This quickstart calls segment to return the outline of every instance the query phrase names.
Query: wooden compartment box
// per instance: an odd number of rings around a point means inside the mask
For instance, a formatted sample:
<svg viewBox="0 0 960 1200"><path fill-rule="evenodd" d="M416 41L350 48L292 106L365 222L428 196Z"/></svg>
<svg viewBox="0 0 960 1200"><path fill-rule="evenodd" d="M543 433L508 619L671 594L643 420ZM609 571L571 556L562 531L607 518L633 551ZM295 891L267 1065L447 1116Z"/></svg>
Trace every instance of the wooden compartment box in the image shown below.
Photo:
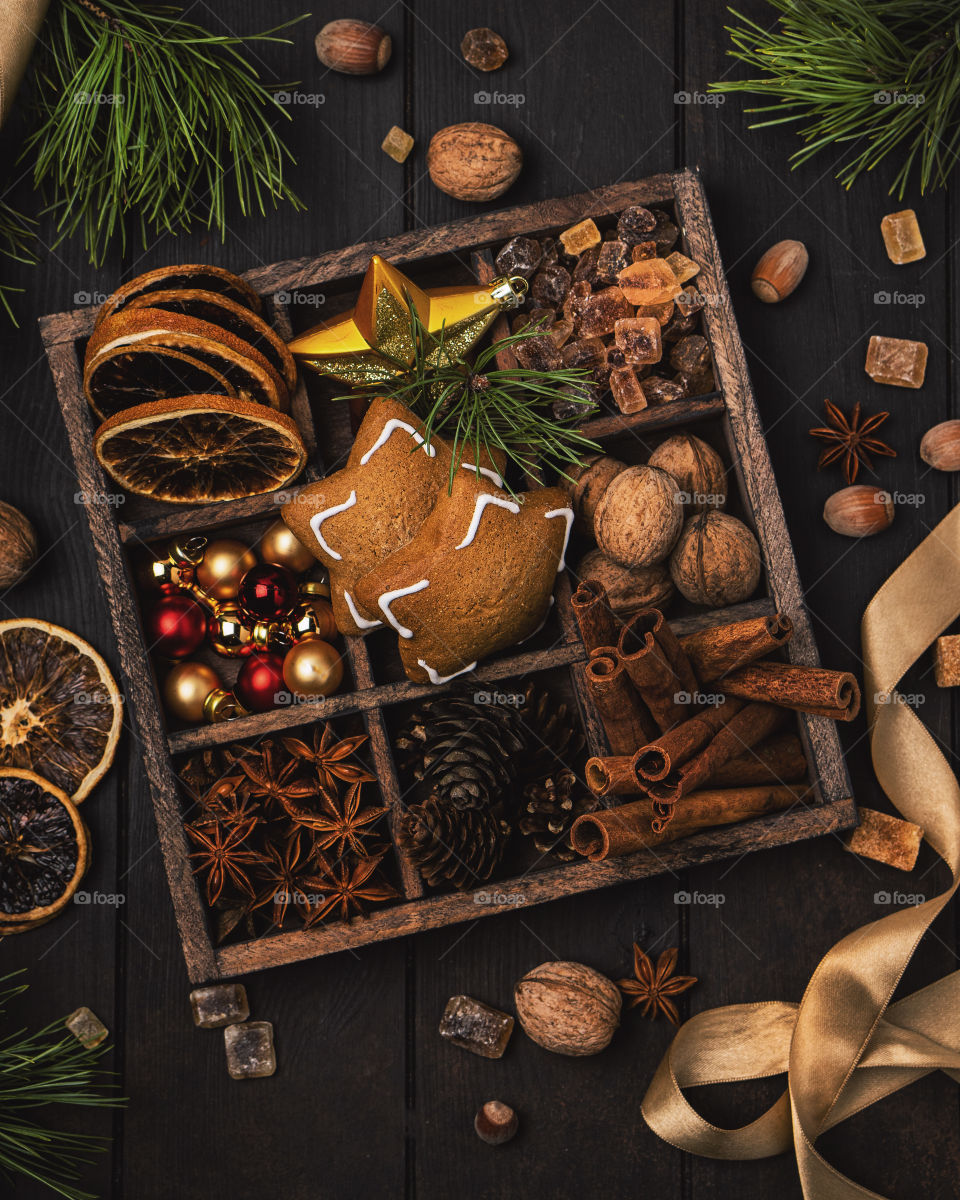
<svg viewBox="0 0 960 1200"><path fill-rule="evenodd" d="M211 981L502 911L502 905L476 903L474 892L427 892L413 864L394 846L389 875L401 893L399 901L354 918L215 947L210 915L192 872L177 767L189 751L249 739L332 719L336 730L363 727L370 738L362 753L375 771L381 793L394 819L404 803L390 740L414 702L440 689L406 682L387 638L345 639L348 670L341 692L317 704L283 708L221 724L177 729L166 722L143 637L132 565L143 547L185 533L232 531L251 540L279 515L279 505L304 484L341 465L351 442L349 405L329 402L319 380L312 402L302 379L291 408L311 452L311 464L296 486L284 492L202 507L169 506L130 497L120 506L95 502L112 488L91 451L94 425L80 385L82 356L96 313L88 309L46 316L39 321L68 434L104 585L116 630L129 705L138 724L168 879L191 983ZM291 334L291 316L300 328L351 306L372 254L378 253L423 283L490 276L492 254L515 234L552 235L590 215L601 224L632 203L672 208L684 252L702 267L695 284L712 299L703 312L704 331L711 346L718 391L624 416L608 413L586 422L584 432L627 461L642 462L653 445L673 429L697 422L697 432L721 451L739 487L731 509L755 528L766 566L756 598L734 608L668 616L678 632L780 610L792 620L795 632L786 652L792 662L816 666L818 658L703 190L697 172L685 170L528 206L487 213L450 224L251 271L244 277L267 300L266 310L283 336ZM856 818L835 725L826 719L799 715L797 724L807 755L815 802L735 826L707 831L650 851L599 863L542 861L512 878L496 876L475 891L507 894L514 908L850 827ZM587 659L570 607L570 580L561 574L556 585L556 604L546 628L523 648L481 664L473 677L478 690L543 677L580 713L589 754L607 753L603 730L581 687L579 664ZM583 547L573 546L567 560L575 564ZM322 309L309 302L322 293Z"/></svg>

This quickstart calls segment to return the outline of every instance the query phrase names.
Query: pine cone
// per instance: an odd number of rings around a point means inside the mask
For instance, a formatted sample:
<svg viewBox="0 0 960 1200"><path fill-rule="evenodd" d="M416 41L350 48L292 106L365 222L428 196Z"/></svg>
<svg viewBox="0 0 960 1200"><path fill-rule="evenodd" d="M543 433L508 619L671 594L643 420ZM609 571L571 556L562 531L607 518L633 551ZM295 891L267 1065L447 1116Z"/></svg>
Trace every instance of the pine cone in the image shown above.
<svg viewBox="0 0 960 1200"><path fill-rule="evenodd" d="M550 693L531 683L526 690L526 702L519 714L528 751L522 764L524 779L536 781L570 767L584 746L584 736L576 713L571 713L565 703L556 704Z"/></svg>
<svg viewBox="0 0 960 1200"><path fill-rule="evenodd" d="M414 861L426 883L435 886L448 882L459 888L469 888L488 879L501 860L511 832L511 826L491 809L458 808L432 797L424 803L411 806L402 817L398 831L398 842Z"/></svg>
<svg viewBox="0 0 960 1200"><path fill-rule="evenodd" d="M562 861L569 861L576 857L570 842L570 830L577 817L598 807L599 801L578 783L576 775L568 769L562 769L554 775L528 784L524 791L523 813L517 826L523 835L531 838L537 850L543 853L551 853Z"/></svg>

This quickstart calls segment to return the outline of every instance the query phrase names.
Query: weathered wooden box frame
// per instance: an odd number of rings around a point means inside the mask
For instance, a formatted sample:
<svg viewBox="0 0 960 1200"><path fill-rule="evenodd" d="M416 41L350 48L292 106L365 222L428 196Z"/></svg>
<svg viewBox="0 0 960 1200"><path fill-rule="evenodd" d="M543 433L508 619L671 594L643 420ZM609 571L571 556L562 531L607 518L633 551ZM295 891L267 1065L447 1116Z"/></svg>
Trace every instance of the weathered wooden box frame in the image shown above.
<svg viewBox="0 0 960 1200"><path fill-rule="evenodd" d="M118 640L128 705L138 724L163 856L191 983L211 981L502 911L498 905L477 903L473 892L426 896L414 866L396 849L403 901L352 920L215 948L191 866L172 754L351 713L362 716L385 801L395 815L403 803L383 715L386 708L436 691L413 683L377 684L365 642L349 638L347 650L356 687L309 708L281 709L224 724L174 732L165 729L126 553L130 544L277 515L276 499L269 495L212 506L172 509L127 522L114 506L89 501L86 512ZM712 395L649 409L630 417L604 416L589 422L583 430L602 443L629 430L653 432L708 418L721 419L744 503L764 552L768 595L745 605L674 623L682 630L779 610L792 618L795 632L787 651L792 662L816 665L819 661L705 198L697 172L685 170L473 218L248 272L245 279L267 298L279 331L290 335L289 307L297 289L317 289L362 274L374 252L410 268L442 255L469 256L482 276L484 247L495 249L514 234L555 233L586 216L605 217L633 204L673 204L686 252L702 266L697 285L715 299L703 312L713 355L718 391ZM497 882L495 890L509 895L514 908L843 829L855 824L855 811L836 729L830 720L802 716L799 721L817 802L740 825L706 832L658 849L598 864L574 861ZM43 316L40 326L74 456L79 489L93 499L111 490L91 451L93 426L81 387L81 349L93 326L93 309ZM581 689L578 665L586 656L569 606L570 584L562 576L556 588L561 637L552 649L516 654L484 664L475 676L483 684L541 670L569 668L591 753L605 752L604 734ZM316 443L309 401L301 381L292 409L312 451ZM301 483L317 476L314 466Z"/></svg>

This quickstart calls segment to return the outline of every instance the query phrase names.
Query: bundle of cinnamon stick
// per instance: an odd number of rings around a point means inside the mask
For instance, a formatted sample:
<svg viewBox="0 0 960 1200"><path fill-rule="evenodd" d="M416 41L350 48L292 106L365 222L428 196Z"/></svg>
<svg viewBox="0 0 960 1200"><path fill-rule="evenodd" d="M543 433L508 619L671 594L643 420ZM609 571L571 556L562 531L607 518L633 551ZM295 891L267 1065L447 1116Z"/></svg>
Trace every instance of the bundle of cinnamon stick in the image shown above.
<svg viewBox="0 0 960 1200"><path fill-rule="evenodd" d="M612 754L587 760L586 783L598 797L635 797L631 802L585 815L574 824L572 843L581 854L598 859L656 845L712 825L727 824L790 806L808 795L807 763L799 737L784 730L791 710L848 721L859 712L860 694L856 679L849 673L789 664L768 658L790 640L793 624L782 614L719 625L678 638L658 609L641 610L624 623L613 612L601 583L592 579L581 584L572 597L573 610L590 657L583 669L585 684L606 731Z"/></svg>

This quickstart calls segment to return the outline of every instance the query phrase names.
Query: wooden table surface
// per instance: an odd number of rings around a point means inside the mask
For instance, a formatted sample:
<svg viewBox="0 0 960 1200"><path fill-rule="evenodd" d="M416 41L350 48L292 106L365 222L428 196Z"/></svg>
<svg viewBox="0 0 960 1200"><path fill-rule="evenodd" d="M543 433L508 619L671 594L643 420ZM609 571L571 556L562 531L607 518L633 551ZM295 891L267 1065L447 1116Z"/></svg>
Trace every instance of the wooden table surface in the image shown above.
<svg viewBox="0 0 960 1200"><path fill-rule="evenodd" d="M256 55L267 79L297 80L287 137L299 163L289 174L309 211L232 220L226 245L201 230L136 246L93 269L75 239L48 251L40 268L2 272L27 290L15 299L20 331L0 319L3 373L0 496L26 510L37 526L44 554L30 581L0 597L1 616L35 615L75 628L116 664L114 639L70 465L67 443L34 320L91 299L133 274L172 261L213 261L237 270L442 222L476 211L436 191L425 174L425 147L434 130L457 121L492 120L522 143L526 164L504 203L521 203L691 164L702 169L822 657L828 665L859 672L859 616L874 589L957 500L955 483L924 468L916 451L924 429L956 413L956 195L887 197L892 170L884 167L846 193L834 182L835 150L791 173L792 133L750 130L741 99L704 103L707 82L740 70L727 56L723 5L610 1L534 5L354 0L347 11L326 5L292 31L293 45L261 48ZM463 992L509 1008L513 983L547 958L580 959L616 978L629 970L631 945L681 946L681 966L701 981L684 999L684 1016L726 1003L799 998L818 960L843 934L889 910L877 893L938 893L947 873L927 847L911 876L855 859L835 836L286 968L247 980L254 1017L274 1022L280 1069L272 1079L236 1084L226 1076L221 1035L196 1030L135 732L128 725L117 763L85 808L96 853L85 889L123 897L122 905L73 907L43 930L2 943L2 969L27 968L32 991L9 1016L34 1023L88 1004L113 1030L112 1064L130 1104L121 1113L83 1114L75 1127L112 1136L112 1148L86 1175L91 1191L123 1200L307 1200L571 1197L799 1197L792 1156L751 1163L714 1162L681 1154L652 1135L639 1115L641 1097L672 1032L631 1012L608 1052L580 1061L551 1056L518 1034L501 1062L483 1061L440 1042L436 1024L447 996ZM956 1086L936 1074L843 1124L819 1143L831 1162L863 1184L901 1200L957 1196L960 1148ZM819 514L839 475L816 473L817 446L805 432L820 421L823 398L892 412L886 428L899 456L865 477L901 494L893 528L862 545L830 533ZM325 73L315 58L312 36L324 21L344 14L379 20L394 37L394 59L380 77L363 79ZM862 370L871 332L923 339L931 348L926 384L920 392L880 388ZM749 293L749 272L763 248L786 236L806 242L812 262L801 291L781 306L763 306ZM746 1124L780 1093L781 1079L696 1095L703 1114L721 1124ZM929 254L921 263L895 268L886 258L878 230L882 214L910 204L918 211ZM192 19L241 33L299 13L294 1L231 3L187 5ZM919 949L904 985L910 990L956 968L956 919L949 909ZM503 71L484 77L463 64L457 46L467 28L487 24L504 34L512 55ZM926 663L908 679L924 719L945 747L956 733L953 707ZM505 1149L485 1147L470 1128L479 1102L500 1097L519 1110L523 1132ZM858 801L886 806L870 770L863 717L841 730ZM418 148L403 168L382 154L379 142L394 122L413 132ZM7 168L13 198L33 208L28 182ZM18 149L16 118L0 140L8 164ZM878 303L877 293L917 294L923 303ZM719 898L716 904L676 904L683 891ZM745 9L769 25L772 10L754 1ZM18 1182L16 1200L50 1194ZM55 238L49 221L40 220L45 245Z"/></svg>

